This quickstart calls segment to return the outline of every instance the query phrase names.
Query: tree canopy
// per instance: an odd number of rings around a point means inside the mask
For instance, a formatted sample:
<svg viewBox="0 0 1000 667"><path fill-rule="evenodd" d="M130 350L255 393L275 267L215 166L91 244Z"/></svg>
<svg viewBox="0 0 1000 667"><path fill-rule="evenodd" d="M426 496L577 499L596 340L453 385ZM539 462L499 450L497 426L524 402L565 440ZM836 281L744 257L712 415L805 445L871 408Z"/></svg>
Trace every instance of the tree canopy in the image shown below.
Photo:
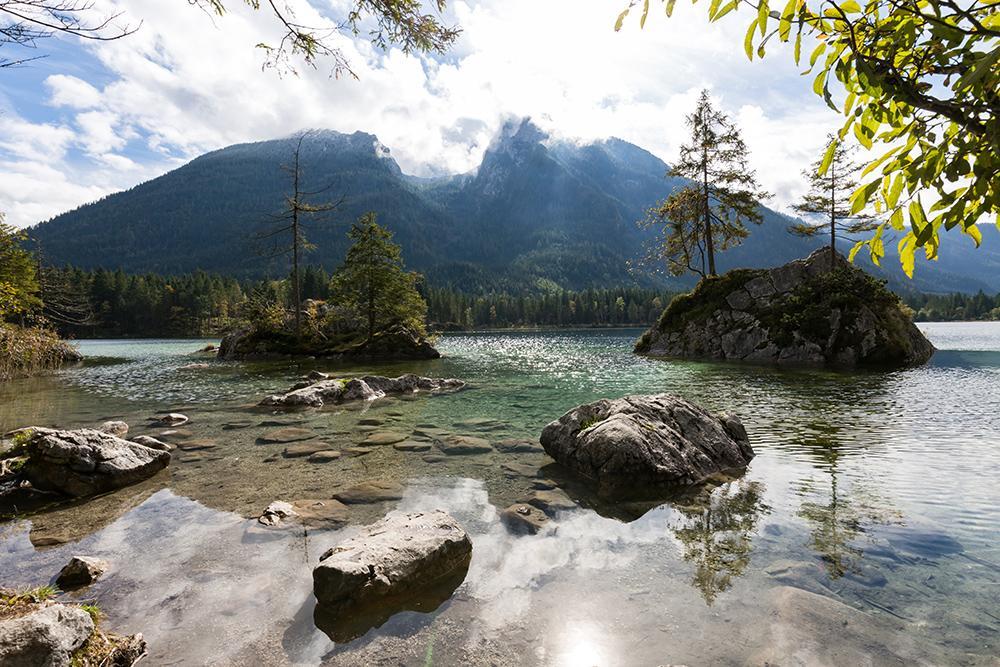
<svg viewBox="0 0 1000 667"><path fill-rule="evenodd" d="M3 222L3 217L0 213L0 323L11 318L26 316L41 305L37 295L39 290L35 261L31 254L22 247L27 235Z"/></svg>
<svg viewBox="0 0 1000 667"><path fill-rule="evenodd" d="M348 75L356 77L344 52L336 46L334 36L344 34L357 36L364 33L371 43L382 50L396 45L405 52L445 52L459 36L460 28L444 24L440 16L425 12L422 0L350 0L344 14L335 21L317 26L306 25L299 20L290 4L271 0L186 0L210 15L222 17L236 4L244 4L253 10L267 12L284 32L278 44L259 43L255 46L267 53L263 67L295 73L295 62L300 60L310 67L316 67L318 60L329 60L334 76ZM0 47L15 46L30 50L38 48L38 42L59 33L87 40L108 41L122 38L135 32L141 26L128 23L123 12L112 10L110 4L95 0L0 0ZM0 57L0 68L17 66L44 56L38 55L16 55L11 58ZM444 10L446 0L433 0L439 15Z"/></svg>
<svg viewBox="0 0 1000 667"><path fill-rule="evenodd" d="M708 91L704 90L700 95L696 110L687 116L686 122L691 132L689 141L681 146L680 157L670 170L668 176L686 179L690 184L676 190L666 199L648 211L646 220L640 224L647 227L663 226L663 234L654 242L651 259L664 258L671 273L677 276L689 271L702 275L716 275L715 251L738 245L747 235L746 223L761 224L761 199L770 196L759 188L754 171L748 167L748 152L737 127L724 113L713 106Z"/></svg>
<svg viewBox="0 0 1000 667"><path fill-rule="evenodd" d="M367 213L354 223L348 235L354 244L347 251L344 263L335 273L332 281L331 298L338 306L351 310L365 323L367 339L371 340L375 334L395 326L402 326L419 335L426 335L425 324L427 305L416 288L418 275L405 271L400 246L392 242L392 233L378 224L374 213Z"/></svg>
<svg viewBox="0 0 1000 667"><path fill-rule="evenodd" d="M792 0L772 8L767 0L709 0L708 16L714 22L741 8L751 11L743 48L749 58L764 57L769 41L792 42L792 57L797 64L803 60L803 46L810 48L808 74L813 75L812 90L846 118L835 140L828 145L819 173L825 174L839 143L851 134L867 149L881 148L868 160L862 182L851 198L852 213L870 207L885 219L870 238L858 242L851 254L866 246L876 265L884 255L884 235L889 228L902 234L898 247L903 269L912 277L916 248L923 248L928 259L936 257L942 231L958 227L979 244L982 236L976 224L992 220L1000 226L1000 178L1000 50L1000 17L995 0ZM630 10L641 4L643 26L650 7L650 0L632 1L619 17L615 28L620 30ZM844 97L836 102L831 87L839 81ZM668 17L672 13L676 0L663 0Z"/></svg>

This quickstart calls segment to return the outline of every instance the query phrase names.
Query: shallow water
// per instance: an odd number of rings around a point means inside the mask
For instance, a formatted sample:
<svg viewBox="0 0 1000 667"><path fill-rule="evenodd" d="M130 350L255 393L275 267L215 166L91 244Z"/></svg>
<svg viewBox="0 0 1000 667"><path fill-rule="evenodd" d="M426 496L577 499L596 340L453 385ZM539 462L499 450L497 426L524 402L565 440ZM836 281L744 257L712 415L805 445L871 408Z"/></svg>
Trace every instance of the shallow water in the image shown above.
<svg viewBox="0 0 1000 667"><path fill-rule="evenodd" d="M764 661L765 621L783 609L777 596L784 584L804 588L869 614L874 639L865 657L877 665L884 661L873 645L896 643L933 663L995 664L1000 627L1000 324L921 324L940 352L923 368L887 373L849 373L641 359L629 352L639 330L451 335L440 340L443 360L351 368L316 365L215 363L191 354L207 341L85 341L80 347L89 360L80 368L0 386L0 431L32 424L72 427L125 418L134 433L160 433L146 422L152 414L178 410L192 417L169 469L150 481L80 505L53 508L0 524L0 583L10 586L45 584L73 553L99 555L114 563L108 575L82 594L100 603L113 630L143 633L151 643L151 664L456 664L741 664ZM550 462L542 453L433 457L380 445L365 455L322 464L282 457L283 444L256 444L280 422L307 428L334 450L364 442L369 433L433 428L490 439L535 438L545 424L577 404L603 397L666 391L742 416L757 455L744 477L655 507L607 506L549 465L540 473L558 482L579 506L558 516L554 529L535 536L510 536L497 513L530 492L532 479L503 471L506 461L542 467ZM432 612L403 611L348 642L335 643L314 623L310 568L327 548L394 507L448 509L473 537L474 555L468 576L450 599ZM471 387L459 393L277 415L252 407L264 395L282 390L313 367L340 373L420 374L463 378ZM400 480L407 488L399 503L351 507L351 525L338 530L264 530L252 520L273 499L329 498L337 489L369 479ZM822 643L849 631L819 624L815 640ZM799 663L813 661L798 647Z"/></svg>

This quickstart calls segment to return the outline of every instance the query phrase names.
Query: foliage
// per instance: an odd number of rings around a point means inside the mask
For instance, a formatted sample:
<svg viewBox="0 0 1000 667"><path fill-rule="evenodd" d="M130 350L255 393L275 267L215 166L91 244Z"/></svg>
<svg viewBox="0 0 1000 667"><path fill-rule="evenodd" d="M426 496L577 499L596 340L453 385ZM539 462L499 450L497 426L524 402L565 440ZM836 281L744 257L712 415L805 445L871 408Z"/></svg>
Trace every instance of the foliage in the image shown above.
<svg viewBox="0 0 1000 667"><path fill-rule="evenodd" d="M11 592L0 595L0 604L11 606L27 603L39 603L47 601L55 597L61 593L60 589L53 585L44 585L35 588Z"/></svg>
<svg viewBox="0 0 1000 667"><path fill-rule="evenodd" d="M862 211L854 212L851 206L850 197L858 186L856 175L860 168L853 160L854 148L844 143L837 143L826 171L822 173L822 160L817 161L802 173L810 180L810 189L795 207L800 213L827 216L826 224L814 225L799 222L791 226L791 231L799 236L813 237L825 232L829 232L831 269L836 265L836 244L838 236L855 235L875 230L878 226L872 217ZM835 141L831 135L830 141Z"/></svg>
<svg viewBox="0 0 1000 667"><path fill-rule="evenodd" d="M376 333L400 325L419 335L426 335L425 324L427 305L416 288L418 275L404 271L401 247L392 242L392 233L378 224L374 213L367 213L354 224L347 236L354 242L348 250L343 266L334 274L331 286L332 299L335 303L352 311L365 322L367 340L371 340Z"/></svg>
<svg viewBox="0 0 1000 667"><path fill-rule="evenodd" d="M256 11L264 8L284 32L279 44L257 43L257 47L267 54L263 67L296 74L292 60L300 59L313 68L319 58L332 60L332 74L338 77L344 74L357 78L342 50L335 45L337 35L344 34L357 36L365 31L368 39L375 47L384 50L396 45L404 52L444 53L454 42L460 33L458 26L446 26L439 17L425 12L422 0L351 0L340 20L319 26L310 26L299 22L290 4L256 0L243 0L243 4ZM122 13L99 14L101 4L88 0L0 0L0 16L6 20L0 24L0 46L10 45L33 49L39 41L60 33L88 40L109 41L132 35L139 27L121 23ZM189 4L199 7L207 13L222 17L228 9L226 0L188 0ZM0 60L0 68L15 66L44 56ZM434 0L438 15L445 9L445 0Z"/></svg>
<svg viewBox="0 0 1000 667"><path fill-rule="evenodd" d="M1000 293L990 296L981 291L974 295L968 295L957 293L947 295L925 294L915 293L906 295L903 300L914 312L913 318L918 321L1000 321Z"/></svg>
<svg viewBox="0 0 1000 667"><path fill-rule="evenodd" d="M652 254L666 259L671 273L677 276L690 271L702 276L717 275L715 249L723 250L741 243L748 234L745 223L761 224L760 200L769 196L759 188L754 171L747 166L747 149L736 127L725 114L713 107L707 90L702 90L696 110L685 119L691 131L690 142L681 146L680 157L670 170L670 176L687 179L691 184L684 186L649 211L643 227L664 226Z"/></svg>
<svg viewBox="0 0 1000 667"><path fill-rule="evenodd" d="M22 245L26 238L24 233L4 223L0 213L0 323L19 317L23 318L39 307L41 303L37 296L39 288L35 262L30 253Z"/></svg>
<svg viewBox="0 0 1000 667"><path fill-rule="evenodd" d="M854 214L870 206L886 219L868 240L859 241L853 252L865 246L876 265L885 254L884 237L888 229L904 233L897 246L904 271L912 277L916 248L923 248L928 259L936 257L942 231L959 227L979 245L982 234L976 224L992 220L1000 227L1000 181L995 177L1000 168L1000 16L994 1L916 0L789 0L780 11L766 0L710 0L708 14L714 22L738 8L747 7L752 13L744 44L748 58L763 57L769 40L794 41L793 59L800 64L804 36L814 44L806 74L816 72L812 88L832 108L847 116L835 142L829 143L819 171L824 175L838 144L851 134L868 150L880 143L882 154L871 158L862 175L869 177L850 198ZM842 104L835 103L830 88L838 80L846 93ZM620 29L629 9L619 17L615 29ZM665 0L668 16L675 0ZM643 21L650 4L643 0Z"/></svg>
<svg viewBox="0 0 1000 667"><path fill-rule="evenodd" d="M59 367L67 358L75 355L66 342L59 339L58 335L49 329L37 327L24 327L0 323L0 381L31 375L40 371Z"/></svg>

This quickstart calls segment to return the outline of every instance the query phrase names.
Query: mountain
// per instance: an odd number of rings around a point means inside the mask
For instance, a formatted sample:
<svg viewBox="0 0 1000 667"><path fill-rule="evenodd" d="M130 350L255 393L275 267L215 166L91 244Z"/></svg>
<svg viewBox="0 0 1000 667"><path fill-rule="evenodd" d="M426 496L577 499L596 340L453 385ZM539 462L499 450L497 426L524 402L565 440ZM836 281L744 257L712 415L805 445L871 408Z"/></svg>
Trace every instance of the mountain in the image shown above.
<svg viewBox="0 0 1000 667"><path fill-rule="evenodd" d="M340 208L323 219L308 221L306 236L316 247L306 261L332 269L341 261L347 246L346 232L351 222L370 209L396 234L409 267L424 273L430 282L472 290L512 290L559 287L578 289L629 284L681 287L693 285L691 278L667 280L629 273L628 262L638 257L649 233L636 227L646 210L681 182L665 176L669 167L649 152L617 138L583 144L551 138L528 119L505 123L474 172L428 180L406 175L376 137L359 131L348 135L326 130L308 132L302 147L303 191L321 191L310 199L315 203L344 199ZM232 146L209 153L165 175L35 225L31 235L48 263L139 272L178 273L202 269L244 278L286 275L289 260L274 253L273 240L263 240L275 227L268 217L281 210L291 179L281 167L290 161L297 138L287 138ZM991 227L985 249L971 250L958 239L944 243L937 266L920 265L916 282L905 281L895 260L886 259L884 271L894 286L933 291L1000 291L1000 253ZM743 245L719 255L720 270L741 266L771 267L809 254L819 243L787 234L791 218L764 208L764 221Z"/></svg>

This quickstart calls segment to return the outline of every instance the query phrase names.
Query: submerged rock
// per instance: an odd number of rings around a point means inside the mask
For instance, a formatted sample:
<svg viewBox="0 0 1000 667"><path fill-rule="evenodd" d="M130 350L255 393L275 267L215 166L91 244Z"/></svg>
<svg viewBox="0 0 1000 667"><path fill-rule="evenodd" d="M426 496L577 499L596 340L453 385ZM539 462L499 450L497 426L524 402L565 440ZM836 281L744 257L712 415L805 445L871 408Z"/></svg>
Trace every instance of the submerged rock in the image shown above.
<svg viewBox="0 0 1000 667"><path fill-rule="evenodd" d="M57 585L64 590L86 586L96 581L108 569L109 565L107 561L96 558L84 556L74 556L67 565L63 567L56 579Z"/></svg>
<svg viewBox="0 0 1000 667"><path fill-rule="evenodd" d="M894 293L837 254L831 271L830 249L821 249L804 258L773 269L741 269L703 280L692 293L674 298L655 325L643 334L634 351L644 355L731 360L784 364L908 366L928 362L935 349L914 324Z"/></svg>
<svg viewBox="0 0 1000 667"><path fill-rule="evenodd" d="M72 431L43 428L34 428L26 447L28 458L23 469L25 478L36 488L45 491L54 491L76 497L90 496L134 484L150 477L166 467L171 459L171 454L92 429L83 429Z"/></svg>
<svg viewBox="0 0 1000 667"><path fill-rule="evenodd" d="M549 517L537 507L524 503L515 503L501 512L500 517L501 522L514 534L534 534L545 528L549 521Z"/></svg>
<svg viewBox="0 0 1000 667"><path fill-rule="evenodd" d="M79 607L60 604L52 604L18 617L0 622L0 665L42 667L58 667L71 664L72 654L84 644L94 632L95 628L92 616Z"/></svg>
<svg viewBox="0 0 1000 667"><path fill-rule="evenodd" d="M374 480L355 485L334 494L334 498L346 504L365 504L399 500L403 497L403 486L399 483L394 481Z"/></svg>
<svg viewBox="0 0 1000 667"><path fill-rule="evenodd" d="M131 441L150 448L163 451L172 451L174 446L147 435L139 435L131 438Z"/></svg>
<svg viewBox="0 0 1000 667"><path fill-rule="evenodd" d="M394 378L379 376L366 376L349 380L339 379L323 379L316 381L309 380L300 384L283 394L272 395L262 400L260 404L266 406L301 407L318 407L329 404L336 404L352 401L370 401L380 399L388 395L416 393L421 391L434 393L459 390L466 384L458 379L430 378L409 374Z"/></svg>
<svg viewBox="0 0 1000 667"><path fill-rule="evenodd" d="M97 430L119 437L123 437L129 432L129 427L127 423L123 421L106 421L99 426Z"/></svg>
<svg viewBox="0 0 1000 667"><path fill-rule="evenodd" d="M178 413L170 413L168 414L151 418L151 421L156 425L173 427L182 425L188 422L189 418L185 415Z"/></svg>
<svg viewBox="0 0 1000 667"><path fill-rule="evenodd" d="M320 605L347 606L365 606L385 599L415 593L454 573L467 570L471 557L472 543L467 534L455 519L443 511L415 513L392 512L360 533L326 552L313 572L314 593Z"/></svg>
<svg viewBox="0 0 1000 667"><path fill-rule="evenodd" d="M697 483L716 473L745 468L754 455L743 426L735 417L717 416L690 402L671 394L630 396L614 400L605 399L575 408L544 428L540 441L547 453L565 467L597 483L599 492L606 495L640 495L666 485L687 485Z"/></svg>
<svg viewBox="0 0 1000 667"><path fill-rule="evenodd" d="M446 454L451 455L466 455L487 453L493 450L488 440L472 436L453 435L434 442L440 450Z"/></svg>

